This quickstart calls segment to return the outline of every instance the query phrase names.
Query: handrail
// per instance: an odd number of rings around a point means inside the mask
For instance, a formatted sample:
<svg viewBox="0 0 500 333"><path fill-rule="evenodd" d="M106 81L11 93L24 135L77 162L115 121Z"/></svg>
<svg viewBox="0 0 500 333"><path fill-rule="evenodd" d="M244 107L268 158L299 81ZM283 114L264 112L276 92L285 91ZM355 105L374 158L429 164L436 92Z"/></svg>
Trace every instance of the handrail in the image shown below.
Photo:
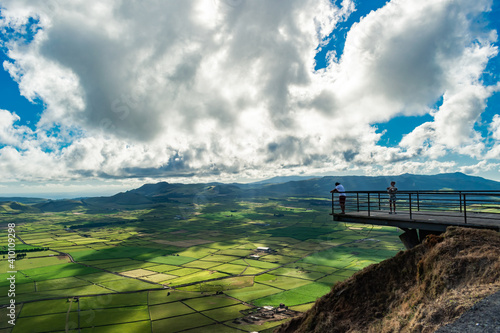
<svg viewBox="0 0 500 333"><path fill-rule="evenodd" d="M396 207L397 211L409 213L410 219L413 219L414 212L427 215L445 215L462 216L464 223L468 223L468 219L474 217L478 217L477 214L482 213L481 218L488 219L500 220L500 190L477 190L473 191L465 190L420 190L416 191L397 191ZM347 198L346 205L346 212L359 212L366 211L369 217L373 211L380 211L389 210L389 194L385 191L346 191ZM332 215L335 214L335 209L338 204L336 197L332 192Z"/></svg>

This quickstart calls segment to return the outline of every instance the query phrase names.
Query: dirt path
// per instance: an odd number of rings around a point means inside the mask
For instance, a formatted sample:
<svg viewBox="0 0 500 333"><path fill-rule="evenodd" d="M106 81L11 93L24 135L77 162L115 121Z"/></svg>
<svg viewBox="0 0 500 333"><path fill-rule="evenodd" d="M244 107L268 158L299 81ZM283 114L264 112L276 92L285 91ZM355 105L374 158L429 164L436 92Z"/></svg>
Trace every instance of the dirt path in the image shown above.
<svg viewBox="0 0 500 333"><path fill-rule="evenodd" d="M72 305L74 298L71 298L69 304L68 310L66 314L66 320L65 329L65 333L68 333L69 331L69 318L71 310Z"/></svg>
<svg viewBox="0 0 500 333"><path fill-rule="evenodd" d="M454 322L443 327L442 327L434 332L439 333L500 333L500 290L494 294L487 297L477 303Z"/></svg>

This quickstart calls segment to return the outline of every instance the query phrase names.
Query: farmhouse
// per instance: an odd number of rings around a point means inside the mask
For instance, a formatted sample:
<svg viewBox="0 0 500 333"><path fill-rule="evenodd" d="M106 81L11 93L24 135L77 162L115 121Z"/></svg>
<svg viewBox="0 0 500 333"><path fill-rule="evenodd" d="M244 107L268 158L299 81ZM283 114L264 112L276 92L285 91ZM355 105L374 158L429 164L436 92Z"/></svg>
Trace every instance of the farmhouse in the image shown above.
<svg viewBox="0 0 500 333"><path fill-rule="evenodd" d="M257 251L262 252L270 253L271 251L272 250L268 247L257 247Z"/></svg>

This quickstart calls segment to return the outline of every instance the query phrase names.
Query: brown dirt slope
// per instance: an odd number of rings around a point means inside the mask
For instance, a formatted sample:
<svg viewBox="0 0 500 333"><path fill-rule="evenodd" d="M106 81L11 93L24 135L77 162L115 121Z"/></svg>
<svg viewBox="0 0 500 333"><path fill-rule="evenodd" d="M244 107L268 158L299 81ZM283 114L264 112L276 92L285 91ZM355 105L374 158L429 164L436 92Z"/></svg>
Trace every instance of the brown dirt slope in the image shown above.
<svg viewBox="0 0 500 333"><path fill-rule="evenodd" d="M319 299L309 311L281 326L276 332L371 332L375 333L392 332L433 332L440 327L452 322L478 301L500 289L500 233L494 231L451 227L441 236L429 236L424 243L410 250L399 253L394 257L364 269L347 280L334 285L331 292Z"/></svg>

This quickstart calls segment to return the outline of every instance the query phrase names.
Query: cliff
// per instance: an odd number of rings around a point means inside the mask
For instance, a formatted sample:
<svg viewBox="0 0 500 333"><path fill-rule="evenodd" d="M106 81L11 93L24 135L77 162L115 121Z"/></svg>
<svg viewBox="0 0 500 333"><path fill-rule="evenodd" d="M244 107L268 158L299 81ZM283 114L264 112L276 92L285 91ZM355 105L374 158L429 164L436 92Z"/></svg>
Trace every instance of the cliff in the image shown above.
<svg viewBox="0 0 500 333"><path fill-rule="evenodd" d="M369 332L375 333L392 332L435 332L438 328L454 321L480 300L500 290L500 234L496 231L461 228L449 228L447 232L440 236L431 236L422 244L410 250L399 253L394 257L377 264L367 267L350 278L333 286L331 292L317 300L316 304L307 312L285 324L275 331L280 333L291 332Z"/></svg>

